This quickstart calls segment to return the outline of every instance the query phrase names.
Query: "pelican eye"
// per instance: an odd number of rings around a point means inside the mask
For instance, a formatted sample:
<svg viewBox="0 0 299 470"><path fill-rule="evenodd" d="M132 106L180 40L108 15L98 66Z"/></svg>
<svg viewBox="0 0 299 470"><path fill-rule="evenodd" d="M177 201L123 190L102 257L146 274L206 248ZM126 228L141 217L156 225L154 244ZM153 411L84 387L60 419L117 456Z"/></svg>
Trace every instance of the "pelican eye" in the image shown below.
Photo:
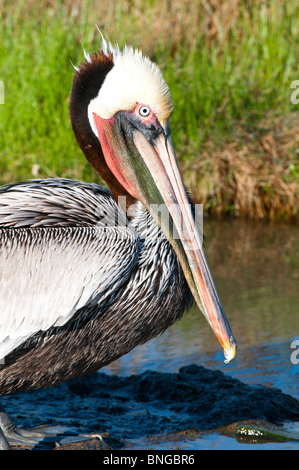
<svg viewBox="0 0 299 470"><path fill-rule="evenodd" d="M150 108L146 106L141 106L139 109L139 113L141 117L147 117L150 113Z"/></svg>

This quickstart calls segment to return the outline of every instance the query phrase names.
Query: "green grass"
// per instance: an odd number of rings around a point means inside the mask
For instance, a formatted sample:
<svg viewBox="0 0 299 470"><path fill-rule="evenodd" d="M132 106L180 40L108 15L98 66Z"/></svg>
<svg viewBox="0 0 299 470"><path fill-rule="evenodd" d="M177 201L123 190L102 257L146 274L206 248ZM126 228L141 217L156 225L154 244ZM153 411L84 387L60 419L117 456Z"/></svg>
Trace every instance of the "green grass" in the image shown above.
<svg viewBox="0 0 299 470"><path fill-rule="evenodd" d="M126 42L139 47L159 64L170 87L175 105L172 121L172 133L179 159L183 162L198 161L204 141L212 141L219 145L227 139L232 140L237 126L254 133L264 116L285 116L299 110L290 100L292 80L299 79L298 61L299 53L299 9L297 0L282 2L278 0L242 2L225 14L226 10L210 10L209 2L173 1L169 11L161 0L108 2L104 0L99 7L96 2L44 2L17 0L10 2L3 0L0 10L0 79L5 84L5 104L0 106L0 184L29 178L59 176L98 180L85 161L75 142L68 117L68 99L74 71L70 61L76 64L83 60L81 40L88 51L98 50L100 40L95 24L112 40L116 39L121 46ZM296 153L290 161L289 182L298 179ZM210 165L206 165L207 170L211 171Z"/></svg>
<svg viewBox="0 0 299 470"><path fill-rule="evenodd" d="M290 103L290 83L299 73L298 65L299 49L295 41L295 36L299 32L295 27L295 18L291 12L287 16L266 18L257 11L250 21L243 23L242 38L238 38L239 32L237 28L231 31L228 40L224 41L220 52L217 46L209 48L203 39L199 38L191 54L183 48L176 60L183 66L178 76L170 61L166 66L166 74L172 90L177 112L172 119L179 136L186 135L187 139L199 144L206 138L213 138L214 134L233 135L236 122L246 127L252 127L270 110L276 115L296 111L295 106ZM185 124L182 128L181 121ZM297 10L297 21L299 16ZM294 35L290 36L292 30Z"/></svg>
<svg viewBox="0 0 299 470"><path fill-rule="evenodd" d="M22 15L8 12L2 24L0 52L1 60L1 69L0 76L5 85L5 105L0 107L1 147L1 181L6 181L22 179L31 177L33 165L39 165L41 174L48 176L54 176L70 170L80 163L79 152L74 151L74 140L68 117L68 99L73 71L70 59L77 58L80 47L68 33L68 29L75 26L66 16L66 12L62 11L60 16L53 18L46 9L39 18L35 15L22 20Z"/></svg>

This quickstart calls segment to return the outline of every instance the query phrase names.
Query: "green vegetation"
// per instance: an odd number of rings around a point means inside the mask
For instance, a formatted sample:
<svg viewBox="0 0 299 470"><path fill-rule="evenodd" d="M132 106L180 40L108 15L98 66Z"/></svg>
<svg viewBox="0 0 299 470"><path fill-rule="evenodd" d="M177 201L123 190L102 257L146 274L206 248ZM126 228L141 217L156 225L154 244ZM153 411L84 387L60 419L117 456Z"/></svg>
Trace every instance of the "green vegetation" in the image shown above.
<svg viewBox="0 0 299 470"><path fill-rule="evenodd" d="M198 202L203 202L207 211L214 213L244 214L253 217L280 217L297 218L299 214L298 182L299 178L298 154L299 132L298 104L291 102L292 82L299 79L299 6L297 0L240 1L186 0L168 2L163 0L71 1L2 0L0 8L0 80L5 84L5 104L0 106L0 184L37 177L61 176L96 181L100 181L86 162L75 142L68 117L68 98L74 71L71 62L76 64L83 60L81 40L86 50L93 51L100 47L100 39L95 23L108 38L122 46L126 43L142 48L146 54L158 63L172 92L175 108L172 118L172 133L185 181Z"/></svg>

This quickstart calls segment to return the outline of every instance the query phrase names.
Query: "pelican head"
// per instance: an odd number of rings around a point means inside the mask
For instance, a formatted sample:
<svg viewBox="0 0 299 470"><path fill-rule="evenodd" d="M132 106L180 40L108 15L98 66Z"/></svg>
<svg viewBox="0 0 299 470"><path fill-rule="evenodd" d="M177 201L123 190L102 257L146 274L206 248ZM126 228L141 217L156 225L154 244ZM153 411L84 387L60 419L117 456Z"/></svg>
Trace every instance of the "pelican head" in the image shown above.
<svg viewBox="0 0 299 470"><path fill-rule="evenodd" d="M180 263L192 294L197 304L215 333L223 348L226 362L230 361L236 354L236 344L215 287L202 244L202 240L178 166L170 131L170 116L173 109L173 103L169 89L158 67L139 51L126 47L121 51L118 47L114 47L103 39L102 51L96 54L85 54L85 61L77 70L74 79L70 102L70 117L78 142L86 156L110 187L113 195L127 195L130 201L139 200L147 209L171 243ZM161 206L166 207L167 217L161 215Z"/></svg>

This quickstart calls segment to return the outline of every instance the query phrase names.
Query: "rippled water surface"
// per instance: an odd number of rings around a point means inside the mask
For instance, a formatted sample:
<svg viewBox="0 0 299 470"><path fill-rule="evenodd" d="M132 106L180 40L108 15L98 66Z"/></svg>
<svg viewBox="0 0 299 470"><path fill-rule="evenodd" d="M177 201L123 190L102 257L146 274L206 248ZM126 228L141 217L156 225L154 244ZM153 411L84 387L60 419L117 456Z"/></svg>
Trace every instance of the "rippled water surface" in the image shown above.
<svg viewBox="0 0 299 470"><path fill-rule="evenodd" d="M202 365L210 369L217 369L247 384L260 384L270 387L277 387L285 393L299 399L299 351L296 355L296 340L299 336L299 230L297 226L239 221L208 221L204 222L204 232L207 238L206 245L207 258L225 311L238 344L238 355L230 364L224 364L222 351L220 346L200 312L195 308L165 334L138 348L103 370L107 373L125 375L138 374L146 370L177 372L180 367L191 364ZM253 445L244 443L217 433L210 433L199 439L184 443L183 448L242 448ZM276 448L297 448L299 443L263 443L258 442L255 447ZM156 444L157 448L166 448L171 444L167 442L162 444ZM292 424L291 429L298 431L296 424Z"/></svg>
<svg viewBox="0 0 299 470"><path fill-rule="evenodd" d="M245 416L253 417L260 419L266 409L269 417L284 393L299 399L299 340L296 351L295 341L299 339L299 232L297 226L231 221L205 220L204 231L207 238L206 247L207 256L220 297L238 345L238 355L230 364L224 364L221 347L201 313L195 307L179 322L161 336L139 347L93 376L46 390L30 392L3 398L7 412L23 427L31 427L43 423L71 426L84 432L107 432L115 440L112 447L131 449L294 449L299 448L298 441L272 442L268 440L250 439L237 435L232 426ZM298 422L283 421L283 428L298 436ZM299 403L288 398L283 413L291 407L299 417ZM256 389L255 384L262 384L261 393ZM277 395L273 388L281 390ZM222 388L228 391L222 394Z"/></svg>

